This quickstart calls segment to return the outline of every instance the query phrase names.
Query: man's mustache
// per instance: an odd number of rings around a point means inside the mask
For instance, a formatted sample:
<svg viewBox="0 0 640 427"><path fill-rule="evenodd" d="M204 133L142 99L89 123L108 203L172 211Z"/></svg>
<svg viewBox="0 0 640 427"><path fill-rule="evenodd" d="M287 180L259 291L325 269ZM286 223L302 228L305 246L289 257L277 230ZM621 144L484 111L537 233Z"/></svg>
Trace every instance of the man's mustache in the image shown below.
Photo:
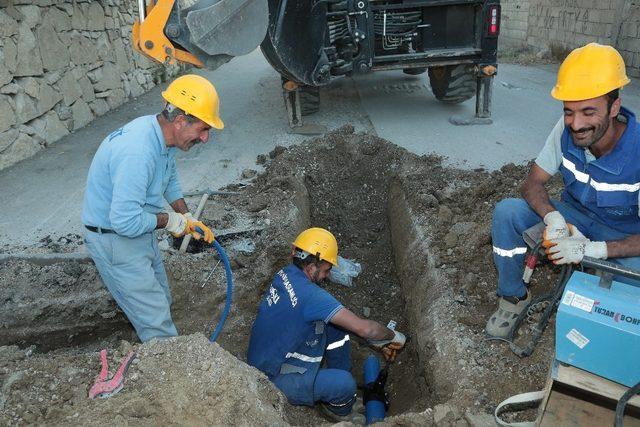
<svg viewBox="0 0 640 427"><path fill-rule="evenodd" d="M586 132L595 130L595 127L585 127L587 128L583 128L576 130L570 129L573 134L581 134L586 133Z"/></svg>

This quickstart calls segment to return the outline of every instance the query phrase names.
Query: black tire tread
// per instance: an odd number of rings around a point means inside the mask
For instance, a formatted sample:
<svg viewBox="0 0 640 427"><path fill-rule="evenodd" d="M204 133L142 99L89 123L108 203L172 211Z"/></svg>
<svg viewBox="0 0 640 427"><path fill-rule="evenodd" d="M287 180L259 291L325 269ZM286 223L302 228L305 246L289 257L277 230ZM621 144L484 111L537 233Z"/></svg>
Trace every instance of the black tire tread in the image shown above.
<svg viewBox="0 0 640 427"><path fill-rule="evenodd" d="M472 68L467 65L457 65L447 66L443 76L440 78L429 68L429 75L432 91L437 99L448 104L455 104L460 103L472 98L476 93L476 77Z"/></svg>
<svg viewBox="0 0 640 427"><path fill-rule="evenodd" d="M320 94L319 87L309 86L299 86L299 93L301 112L302 115L305 116L313 114L319 111L320 107Z"/></svg>

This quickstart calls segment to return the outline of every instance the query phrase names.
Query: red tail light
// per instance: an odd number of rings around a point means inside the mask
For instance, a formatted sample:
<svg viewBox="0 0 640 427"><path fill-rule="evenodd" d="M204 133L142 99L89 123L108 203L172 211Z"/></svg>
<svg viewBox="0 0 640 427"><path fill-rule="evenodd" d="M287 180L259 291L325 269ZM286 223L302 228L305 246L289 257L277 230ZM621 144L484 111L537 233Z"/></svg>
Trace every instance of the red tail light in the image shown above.
<svg viewBox="0 0 640 427"><path fill-rule="evenodd" d="M488 21L487 36L498 36L500 29L500 5L491 5L488 10Z"/></svg>

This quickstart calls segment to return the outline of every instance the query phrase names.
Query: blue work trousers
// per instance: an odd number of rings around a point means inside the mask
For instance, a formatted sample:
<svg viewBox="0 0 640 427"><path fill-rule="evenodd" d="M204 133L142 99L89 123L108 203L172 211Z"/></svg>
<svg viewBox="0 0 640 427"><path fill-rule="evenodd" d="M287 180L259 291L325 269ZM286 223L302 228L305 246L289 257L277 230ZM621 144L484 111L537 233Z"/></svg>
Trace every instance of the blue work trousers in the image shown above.
<svg viewBox="0 0 640 427"><path fill-rule="evenodd" d="M351 372L351 345L348 335L343 331L329 324L326 326L327 332L327 348L323 358L326 362L326 368L320 368L314 378L310 378L313 382L313 401L326 403L328 409L340 416L350 414L355 400L356 384ZM273 380L274 384L286 395L290 403L297 404L308 401L307 396L299 396L307 388L301 385L312 372L307 372L303 374L283 374L276 376Z"/></svg>
<svg viewBox="0 0 640 427"><path fill-rule="evenodd" d="M509 198L503 200L496 205L494 212L492 226L493 254L495 264L498 271L498 296L523 296L526 291L525 284L522 279L524 264L524 259L527 247L522 236L524 231L542 221L542 218L533 211L526 201L522 199ZM623 239L631 235L616 230L602 223L588 211L579 209L565 202L552 200L553 205L563 216L567 222L574 225L588 238L593 241L607 241ZM640 257L612 259L608 260L632 269L640 270ZM614 276L615 280L632 283L629 279Z"/></svg>
<svg viewBox="0 0 640 427"><path fill-rule="evenodd" d="M145 342L153 338L164 338L177 336L177 331L171 318L170 307L172 299L164 266L154 233L146 233L134 238L125 237L112 233L104 234L87 231L85 235L85 243L105 285L117 303L134 327L140 340Z"/></svg>

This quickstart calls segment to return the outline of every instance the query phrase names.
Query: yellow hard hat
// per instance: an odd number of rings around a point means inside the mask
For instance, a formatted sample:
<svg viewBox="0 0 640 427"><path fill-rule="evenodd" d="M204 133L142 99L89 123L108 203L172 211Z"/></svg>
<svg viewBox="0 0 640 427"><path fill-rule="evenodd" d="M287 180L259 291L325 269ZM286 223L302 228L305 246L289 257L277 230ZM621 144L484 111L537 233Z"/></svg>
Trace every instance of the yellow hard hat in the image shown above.
<svg viewBox="0 0 640 427"><path fill-rule="evenodd" d="M224 124L219 116L219 100L217 92L213 84L203 77L192 74L179 77L172 82L162 94L163 98L168 102L182 110L186 113L199 119L216 129L220 130L224 128Z"/></svg>
<svg viewBox="0 0 640 427"><path fill-rule="evenodd" d="M333 234L326 229L314 227L315 228L310 228L300 233L293 243L294 246L310 254L315 256L319 259L330 263L335 266L337 265L338 248L337 241Z"/></svg>
<svg viewBox="0 0 640 427"><path fill-rule="evenodd" d="M595 98L604 95L629 83L630 79L626 75L624 60L618 51L613 47L596 43L590 43L585 46L575 49L568 55L559 68L556 85L550 93L554 98L563 101L578 101Z"/></svg>

